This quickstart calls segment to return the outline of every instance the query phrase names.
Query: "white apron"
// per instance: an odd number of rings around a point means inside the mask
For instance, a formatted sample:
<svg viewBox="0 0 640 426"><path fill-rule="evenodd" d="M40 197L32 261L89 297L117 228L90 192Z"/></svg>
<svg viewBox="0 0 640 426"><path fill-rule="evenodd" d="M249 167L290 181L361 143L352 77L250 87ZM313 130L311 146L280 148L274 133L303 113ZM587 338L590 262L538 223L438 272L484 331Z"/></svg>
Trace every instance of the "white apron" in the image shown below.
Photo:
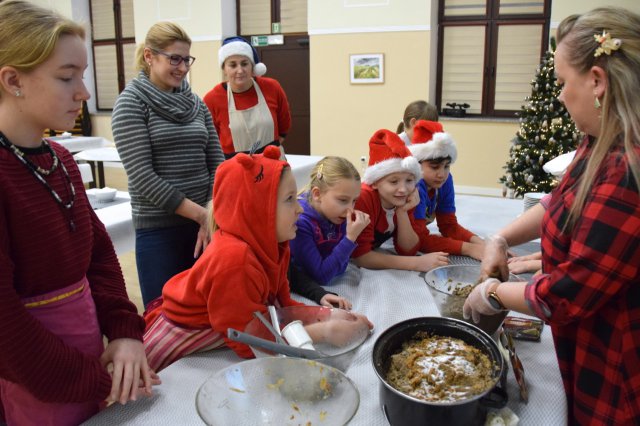
<svg viewBox="0 0 640 426"><path fill-rule="evenodd" d="M237 110L230 85L227 85L229 124L235 152L250 152L255 143L254 151L259 150L272 142L274 137L274 122L266 101L258 84L252 79L257 95L258 103L252 107L244 110ZM284 151L281 146L281 158L284 159Z"/></svg>

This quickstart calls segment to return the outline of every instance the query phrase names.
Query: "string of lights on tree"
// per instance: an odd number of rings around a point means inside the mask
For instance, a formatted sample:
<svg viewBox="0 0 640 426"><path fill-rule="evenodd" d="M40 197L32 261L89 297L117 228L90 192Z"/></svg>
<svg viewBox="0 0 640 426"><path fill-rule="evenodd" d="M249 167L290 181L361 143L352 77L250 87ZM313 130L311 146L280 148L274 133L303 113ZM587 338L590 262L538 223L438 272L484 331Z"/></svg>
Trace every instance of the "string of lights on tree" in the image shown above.
<svg viewBox="0 0 640 426"><path fill-rule="evenodd" d="M546 52L541 63L538 67L534 78L531 82L532 90L531 95L525 98L525 102L517 116L519 117L520 127L512 141L509 153L510 157L505 166L506 172L499 180L503 185L503 194L518 197L530 192L550 192L558 183L554 177L543 170L543 165L557 156L574 150L580 138L580 134L564 106L558 99L561 89L556 83L554 68L555 39L551 38L550 50Z"/></svg>

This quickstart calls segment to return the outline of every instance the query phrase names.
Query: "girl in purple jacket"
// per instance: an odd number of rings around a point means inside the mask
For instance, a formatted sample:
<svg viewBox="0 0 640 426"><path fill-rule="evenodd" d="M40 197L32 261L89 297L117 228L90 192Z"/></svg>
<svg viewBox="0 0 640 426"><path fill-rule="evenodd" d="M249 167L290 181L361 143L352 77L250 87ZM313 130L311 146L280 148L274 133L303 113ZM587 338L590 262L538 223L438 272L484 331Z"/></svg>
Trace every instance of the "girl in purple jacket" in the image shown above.
<svg viewBox="0 0 640 426"><path fill-rule="evenodd" d="M322 285L331 285L333 278L345 273L351 254L356 247L355 241L362 231L370 222L369 215L354 209L355 202L360 192L360 176L354 165L342 157L328 156L319 161L311 172L310 181L300 194L299 201L304 210L297 222L298 229L295 239L290 242L291 251L290 284L292 290L325 306L335 304L348 309L352 306L347 300L325 290Z"/></svg>

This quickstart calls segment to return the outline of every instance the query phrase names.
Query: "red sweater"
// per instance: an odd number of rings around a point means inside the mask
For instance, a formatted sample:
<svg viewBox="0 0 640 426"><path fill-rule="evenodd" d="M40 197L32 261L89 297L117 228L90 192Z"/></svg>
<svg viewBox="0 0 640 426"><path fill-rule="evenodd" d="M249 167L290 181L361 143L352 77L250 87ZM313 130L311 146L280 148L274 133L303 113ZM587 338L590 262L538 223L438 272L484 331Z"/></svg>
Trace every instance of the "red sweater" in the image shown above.
<svg viewBox="0 0 640 426"><path fill-rule="evenodd" d="M291 125L291 119L289 107L286 95L280 84L276 80L265 77L256 77L255 80L262 92L272 116L274 124L274 135L273 140L277 140L281 137L285 137ZM235 152L229 124L227 89L227 83L220 83L205 95L203 99L211 113L214 123L223 150L226 155ZM245 92L233 94L237 110L245 110L257 104L258 100L255 88L253 86Z"/></svg>
<svg viewBox="0 0 640 426"><path fill-rule="evenodd" d="M229 327L243 331L256 310L266 314L269 303L284 306L301 305L290 297L287 275L290 254L288 242L277 244L276 227L277 193L281 175L285 162L266 158L262 155L250 156L239 154L225 162L218 168L214 185L214 203L215 221L219 228L214 234L211 243L192 268L173 277L164 285L162 310L168 319L180 325L195 328L209 327L226 335ZM225 342L241 357L252 357L252 352L248 346L230 340L225 337ZM279 156L279 150L275 149L275 157Z"/></svg>
<svg viewBox="0 0 640 426"><path fill-rule="evenodd" d="M141 340L144 327L142 319L137 315L135 306L128 300L123 277L112 244L104 227L89 205L77 166L71 154L56 143L50 144L66 166L76 190L76 200L72 210L76 230L71 233L67 217L48 191L10 151L0 147L0 325L0 376L23 386L43 401L62 403L101 400L107 397L111 386L110 376L97 359L86 355L64 343L27 312L20 299L45 293L65 287L87 276L97 310L98 320L103 333L111 340L126 337ZM65 202L69 199L68 187L60 166L47 180ZM53 160L48 153L27 155L31 161L48 170Z"/></svg>
<svg viewBox="0 0 640 426"><path fill-rule="evenodd" d="M394 247L398 255L413 256L417 254L420 245L418 244L410 250L403 250L397 243L397 225L395 213L393 219L395 225L394 230L388 237L384 238L383 236L388 226L386 214L381 204L380 198L377 190L372 189L369 185L363 183L361 186L361 193L355 205L355 209L368 213L370 217L370 224L364 229L356 240L357 246L352 254L352 258L357 258L379 247L387 238L393 238ZM415 223L412 209L408 213L412 227L418 236L420 236L421 228Z"/></svg>

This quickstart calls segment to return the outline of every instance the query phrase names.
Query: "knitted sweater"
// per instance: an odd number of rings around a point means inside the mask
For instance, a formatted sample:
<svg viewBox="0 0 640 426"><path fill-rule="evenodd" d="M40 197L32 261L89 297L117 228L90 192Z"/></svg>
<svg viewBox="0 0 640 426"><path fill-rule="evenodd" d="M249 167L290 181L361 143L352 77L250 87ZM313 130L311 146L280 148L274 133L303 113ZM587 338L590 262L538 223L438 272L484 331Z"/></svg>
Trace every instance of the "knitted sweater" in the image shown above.
<svg viewBox="0 0 640 426"><path fill-rule="evenodd" d="M291 119L288 101L285 93L281 86L276 80L265 77L256 77L255 81L259 85L272 116L274 127L273 141L286 136L291 124ZM215 126L219 136L223 151L227 154L235 152L232 135L229 126L229 119L227 89L227 83L220 83L205 95L203 99L212 115ZM253 86L245 92L233 94L237 110L244 110L254 106L258 103L257 92Z"/></svg>
<svg viewBox="0 0 640 426"><path fill-rule="evenodd" d="M204 207L209 200L216 168L224 159L211 116L200 98L192 93L186 81L174 92L163 92L154 85L144 73L140 72L137 78L131 81L117 99L112 115L112 129L116 145L128 177L134 225L135 229L174 226L189 223L188 219L174 213L185 197Z"/></svg>
<svg viewBox="0 0 640 426"><path fill-rule="evenodd" d="M144 324L135 307L128 299L123 278L114 249L104 226L90 207L76 163L70 153L55 142L50 142L52 147L66 167L76 191L76 200L71 210L76 229L71 232L67 215L49 192L9 150L0 147L0 324L0 376L23 386L43 401L64 403L103 400L110 392L111 378L98 359L87 355L67 345L49 331L25 309L20 299L43 294L65 287L87 276L94 301L101 330L111 340L125 337L141 340ZM45 179L66 203L69 198L69 189L60 167ZM38 153L39 149L23 149L32 162L46 169L51 168L52 158L48 153Z"/></svg>

